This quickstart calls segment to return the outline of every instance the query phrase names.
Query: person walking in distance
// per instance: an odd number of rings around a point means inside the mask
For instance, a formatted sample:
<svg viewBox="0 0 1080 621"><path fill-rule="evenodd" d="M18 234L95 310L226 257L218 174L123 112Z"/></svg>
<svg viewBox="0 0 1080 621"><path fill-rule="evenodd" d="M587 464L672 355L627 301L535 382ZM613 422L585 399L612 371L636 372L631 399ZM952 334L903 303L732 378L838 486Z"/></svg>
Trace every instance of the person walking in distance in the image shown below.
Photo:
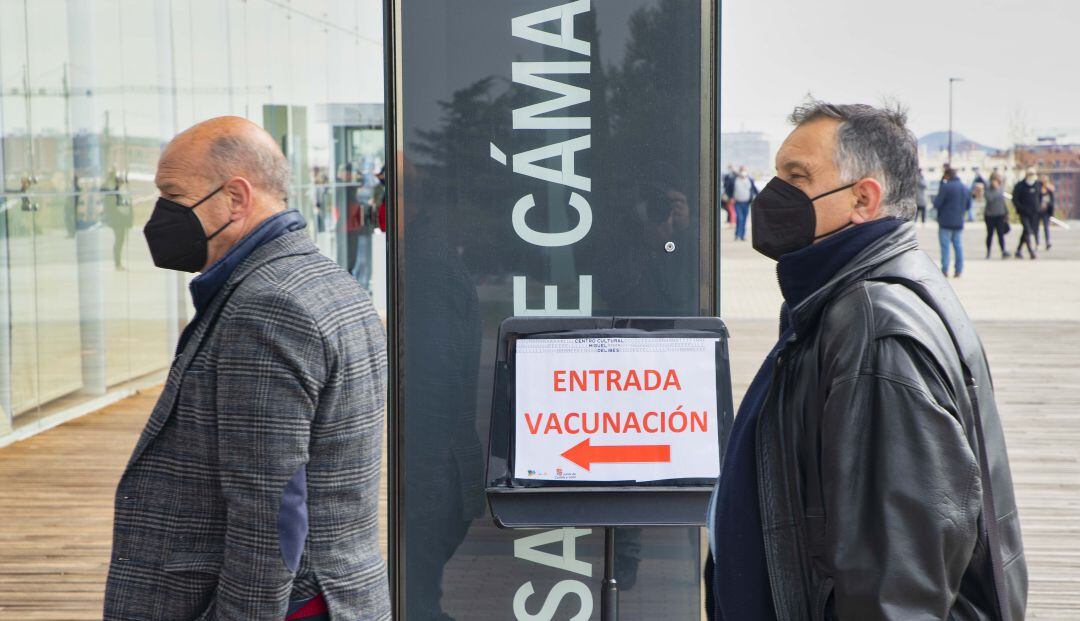
<svg viewBox="0 0 1080 621"><path fill-rule="evenodd" d="M996 171L990 176L989 185L985 191L985 198L984 219L987 231L986 244L986 258L990 259L993 239L996 234L999 244L1003 260L1011 255L1006 251L1005 236L1009 232L1008 216L1001 176Z"/></svg>
<svg viewBox="0 0 1080 621"><path fill-rule="evenodd" d="M726 224L730 226L735 225L734 204L732 196L734 191L734 183L738 175L734 164L729 164L728 169L722 177L722 186L723 190L722 197L722 206L726 215Z"/></svg>
<svg viewBox="0 0 1080 621"><path fill-rule="evenodd" d="M927 205L927 200L926 196L927 190L927 182L921 167L918 172L916 202L916 218L921 224L925 225Z"/></svg>
<svg viewBox="0 0 1080 621"><path fill-rule="evenodd" d="M985 181L975 181L971 188L971 198L968 209L968 214L980 214L985 213L986 193L986 185Z"/></svg>
<svg viewBox="0 0 1080 621"><path fill-rule="evenodd" d="M1014 256L1018 259L1022 258L1022 249L1026 244L1030 259L1037 259L1035 248L1032 244L1032 238L1037 235L1039 212L1041 197L1041 185L1038 180L1035 168L1029 167L1026 171L1024 179L1015 184L1013 190L1013 202L1022 224L1021 237Z"/></svg>
<svg viewBox="0 0 1080 621"><path fill-rule="evenodd" d="M981 174L979 166L973 166L974 177L971 184L970 190L972 194L973 201L969 203L967 210L967 214L966 218L967 222L975 222L975 212L977 207L982 207L981 203L987 183L985 179Z"/></svg>
<svg viewBox="0 0 1080 621"><path fill-rule="evenodd" d="M733 183L732 197L734 201L736 216L736 224L735 239L745 241L746 226L749 215L750 205L758 193L754 180L750 177L745 166L741 166Z"/></svg>
<svg viewBox="0 0 1080 621"><path fill-rule="evenodd" d="M1048 175L1044 174L1040 179L1041 186L1037 225L1035 231L1036 247L1039 243L1039 224L1043 227L1044 249L1048 251L1051 247L1050 232L1050 224L1054 213L1055 201L1055 188Z"/></svg>
<svg viewBox="0 0 1080 621"><path fill-rule="evenodd" d="M947 276L950 259L950 249L955 251L954 277L960 277L964 268L962 240L965 217L971 200L969 191L958 177L956 170L950 166L945 169L944 179L933 202L937 212L942 273Z"/></svg>

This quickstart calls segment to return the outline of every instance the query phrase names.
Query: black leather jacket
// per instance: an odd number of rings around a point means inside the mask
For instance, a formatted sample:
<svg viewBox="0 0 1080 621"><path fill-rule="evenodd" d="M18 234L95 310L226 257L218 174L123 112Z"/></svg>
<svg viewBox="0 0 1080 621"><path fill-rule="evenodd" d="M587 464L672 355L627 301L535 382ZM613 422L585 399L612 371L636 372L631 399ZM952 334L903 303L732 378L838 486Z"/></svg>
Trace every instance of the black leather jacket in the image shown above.
<svg viewBox="0 0 1080 621"><path fill-rule="evenodd" d="M918 249L913 226L908 223L868 247L823 287L789 312L796 334L779 353L776 373L756 430L759 495L768 568L776 612L780 620L841 619L845 621L1023 619L1026 604L1027 572L1002 428L994 401L992 382L980 340L950 286L927 255ZM998 530L997 537L1004 584L996 584L990 561L975 421L981 419ZM1007 614L997 614L995 589L1000 589ZM975 381L969 391L958 350Z"/></svg>

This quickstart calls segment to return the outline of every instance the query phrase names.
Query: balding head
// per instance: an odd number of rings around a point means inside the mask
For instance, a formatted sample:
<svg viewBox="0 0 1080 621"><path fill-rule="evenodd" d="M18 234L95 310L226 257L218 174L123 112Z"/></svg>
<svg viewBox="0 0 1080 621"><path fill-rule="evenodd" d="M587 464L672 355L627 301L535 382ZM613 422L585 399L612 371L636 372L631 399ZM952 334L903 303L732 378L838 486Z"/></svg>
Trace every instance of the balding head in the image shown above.
<svg viewBox="0 0 1080 621"><path fill-rule="evenodd" d="M287 195L290 175L289 165L279 146L270 134L254 123L241 117L223 116L202 122L177 135L166 148L161 159L161 167L182 166L194 169L208 181L220 183L233 176L245 177L257 189L284 200Z"/></svg>
<svg viewBox="0 0 1080 621"><path fill-rule="evenodd" d="M286 208L290 173L289 164L273 137L258 125L240 117L226 116L203 121L178 135L166 146L159 161L155 182L163 197L184 206L192 207L208 235L220 229L222 234L210 240L208 265L213 263L238 241L263 221Z"/></svg>

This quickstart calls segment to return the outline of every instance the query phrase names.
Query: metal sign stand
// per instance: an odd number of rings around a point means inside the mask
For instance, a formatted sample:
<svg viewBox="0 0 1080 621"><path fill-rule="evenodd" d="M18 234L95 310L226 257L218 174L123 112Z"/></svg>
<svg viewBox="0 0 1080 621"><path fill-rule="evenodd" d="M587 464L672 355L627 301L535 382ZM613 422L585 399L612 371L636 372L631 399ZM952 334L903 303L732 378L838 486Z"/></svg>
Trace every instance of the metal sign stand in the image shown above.
<svg viewBox="0 0 1080 621"><path fill-rule="evenodd" d="M617 527L702 526L715 480L691 479L653 483L562 483L538 486L529 481L519 482L514 477L514 382L513 351L517 339L534 337L584 339L657 337L674 338L708 338L716 341L716 432L719 446L724 448L733 420L727 330L720 318L704 317L516 317L505 320L500 328L496 353L495 374L486 477L486 493L493 520L499 528L544 528L587 527L604 529L604 566L600 597L600 621L619 621L619 588L615 575L615 531Z"/></svg>
<svg viewBox="0 0 1080 621"><path fill-rule="evenodd" d="M618 621L618 586L614 575L615 559L615 527L605 527L604 564L604 574L601 591L601 621Z"/></svg>

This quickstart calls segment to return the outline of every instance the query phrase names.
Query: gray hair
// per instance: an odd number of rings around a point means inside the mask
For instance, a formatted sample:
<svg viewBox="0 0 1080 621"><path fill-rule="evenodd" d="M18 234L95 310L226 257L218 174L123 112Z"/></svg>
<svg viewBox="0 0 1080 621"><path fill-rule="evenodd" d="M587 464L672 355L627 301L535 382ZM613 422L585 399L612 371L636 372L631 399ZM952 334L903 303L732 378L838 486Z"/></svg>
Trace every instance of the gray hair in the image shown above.
<svg viewBox="0 0 1080 621"><path fill-rule="evenodd" d="M288 195L291 172L289 163L278 148L269 148L273 141L268 138L268 144L235 134L227 134L216 137L207 150L207 160L213 174L218 178L223 180L235 175L244 176L256 187L284 200Z"/></svg>
<svg viewBox="0 0 1080 621"><path fill-rule="evenodd" d="M869 177L876 179L883 188L882 208L886 214L904 220L912 220L916 212L916 197L918 189L918 150L916 136L906 127L907 113L901 106L895 105L879 108L864 104L835 104L812 99L794 109L789 120L797 126L822 118L839 120L835 158L843 183L850 183Z"/></svg>

